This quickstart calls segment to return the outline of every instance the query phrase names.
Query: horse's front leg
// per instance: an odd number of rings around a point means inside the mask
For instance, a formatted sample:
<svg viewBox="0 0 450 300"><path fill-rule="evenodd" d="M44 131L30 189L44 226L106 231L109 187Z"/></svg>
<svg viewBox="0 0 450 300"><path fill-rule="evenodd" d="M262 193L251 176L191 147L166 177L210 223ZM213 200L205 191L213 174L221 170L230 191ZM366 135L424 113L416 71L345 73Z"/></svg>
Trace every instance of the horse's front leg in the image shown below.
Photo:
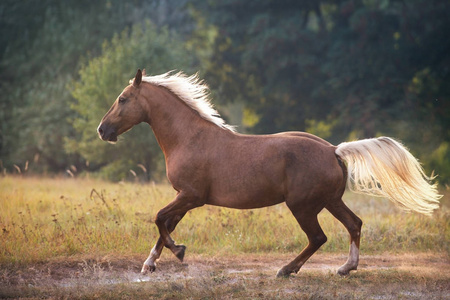
<svg viewBox="0 0 450 300"><path fill-rule="evenodd" d="M144 264L141 271L142 274L145 274L150 271L150 272L154 272L156 268L156 260L159 259L159 258L164 247L164 245L163 241L161 237L159 237L156 244L155 245L152 249L149 256L144 263ZM166 226L168 230L170 233L174 230L176 226L183 217L184 215L180 216L176 216L173 218L167 220L166 222Z"/></svg>
<svg viewBox="0 0 450 300"><path fill-rule="evenodd" d="M145 261L141 270L141 274L144 275L148 273L146 272L154 272L156 269L156 261L160 256L164 245L163 244L161 237L159 237L157 242L150 252L149 256L148 257Z"/></svg>
<svg viewBox="0 0 450 300"><path fill-rule="evenodd" d="M184 215L191 209L201 206L204 204L195 197L189 196L182 192L177 195L177 197L171 203L158 212L155 222L160 233L160 236L157 242L151 251L149 256L145 262L141 271L144 275L148 271L154 271L156 267L155 262L159 257L164 246L170 249L180 261L183 261L186 247L183 245L176 245L170 235L170 234Z"/></svg>

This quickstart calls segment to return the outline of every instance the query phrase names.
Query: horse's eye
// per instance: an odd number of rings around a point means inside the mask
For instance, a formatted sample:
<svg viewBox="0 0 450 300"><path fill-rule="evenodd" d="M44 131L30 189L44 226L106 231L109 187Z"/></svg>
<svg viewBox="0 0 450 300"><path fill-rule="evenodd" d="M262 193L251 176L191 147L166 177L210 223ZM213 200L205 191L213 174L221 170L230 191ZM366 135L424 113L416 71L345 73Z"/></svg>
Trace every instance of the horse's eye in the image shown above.
<svg viewBox="0 0 450 300"><path fill-rule="evenodd" d="M124 104L125 103L127 99L123 97L121 97L120 96L119 101L120 104Z"/></svg>

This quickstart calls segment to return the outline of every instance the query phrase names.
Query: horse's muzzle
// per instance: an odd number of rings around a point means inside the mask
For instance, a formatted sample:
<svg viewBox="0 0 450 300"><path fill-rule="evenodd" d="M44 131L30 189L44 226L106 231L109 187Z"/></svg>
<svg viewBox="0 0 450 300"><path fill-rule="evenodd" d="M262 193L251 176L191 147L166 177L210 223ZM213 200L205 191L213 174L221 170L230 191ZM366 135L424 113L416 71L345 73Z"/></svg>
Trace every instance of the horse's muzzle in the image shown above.
<svg viewBox="0 0 450 300"><path fill-rule="evenodd" d="M108 124L101 123L97 129L99 136L102 140L112 142L116 142L117 140L117 133L115 129L111 126L106 125Z"/></svg>

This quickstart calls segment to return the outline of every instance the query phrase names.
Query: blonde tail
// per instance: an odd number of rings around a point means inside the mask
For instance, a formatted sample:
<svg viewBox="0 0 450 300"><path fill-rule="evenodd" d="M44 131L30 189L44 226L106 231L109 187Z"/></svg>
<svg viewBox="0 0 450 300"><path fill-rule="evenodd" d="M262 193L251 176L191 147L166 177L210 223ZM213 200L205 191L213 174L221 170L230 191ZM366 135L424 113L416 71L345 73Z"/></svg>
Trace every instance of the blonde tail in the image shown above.
<svg viewBox="0 0 450 300"><path fill-rule="evenodd" d="M420 164L410 152L400 143L388 137L381 137L379 138L369 139L345 143L341 143L337 148L335 152L339 157L346 161L348 169L348 185L351 190L358 193L363 193L375 196L385 197L397 204L405 210L411 210L428 215L432 214L433 210L439 208L439 200L442 196L437 193L437 184L430 184L429 181L434 179L426 176Z"/></svg>

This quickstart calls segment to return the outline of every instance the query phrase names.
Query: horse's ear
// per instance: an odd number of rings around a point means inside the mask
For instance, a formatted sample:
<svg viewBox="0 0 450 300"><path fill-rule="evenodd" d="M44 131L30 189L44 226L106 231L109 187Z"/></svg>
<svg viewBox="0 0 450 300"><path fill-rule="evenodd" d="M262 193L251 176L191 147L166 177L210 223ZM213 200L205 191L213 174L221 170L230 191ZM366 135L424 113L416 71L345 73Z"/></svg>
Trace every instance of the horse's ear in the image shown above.
<svg viewBox="0 0 450 300"><path fill-rule="evenodd" d="M133 86L137 88L140 84L142 80L142 71L139 69L138 69L134 79L133 82Z"/></svg>
<svg viewBox="0 0 450 300"><path fill-rule="evenodd" d="M142 75L143 77L147 76L145 68L142 70Z"/></svg>

